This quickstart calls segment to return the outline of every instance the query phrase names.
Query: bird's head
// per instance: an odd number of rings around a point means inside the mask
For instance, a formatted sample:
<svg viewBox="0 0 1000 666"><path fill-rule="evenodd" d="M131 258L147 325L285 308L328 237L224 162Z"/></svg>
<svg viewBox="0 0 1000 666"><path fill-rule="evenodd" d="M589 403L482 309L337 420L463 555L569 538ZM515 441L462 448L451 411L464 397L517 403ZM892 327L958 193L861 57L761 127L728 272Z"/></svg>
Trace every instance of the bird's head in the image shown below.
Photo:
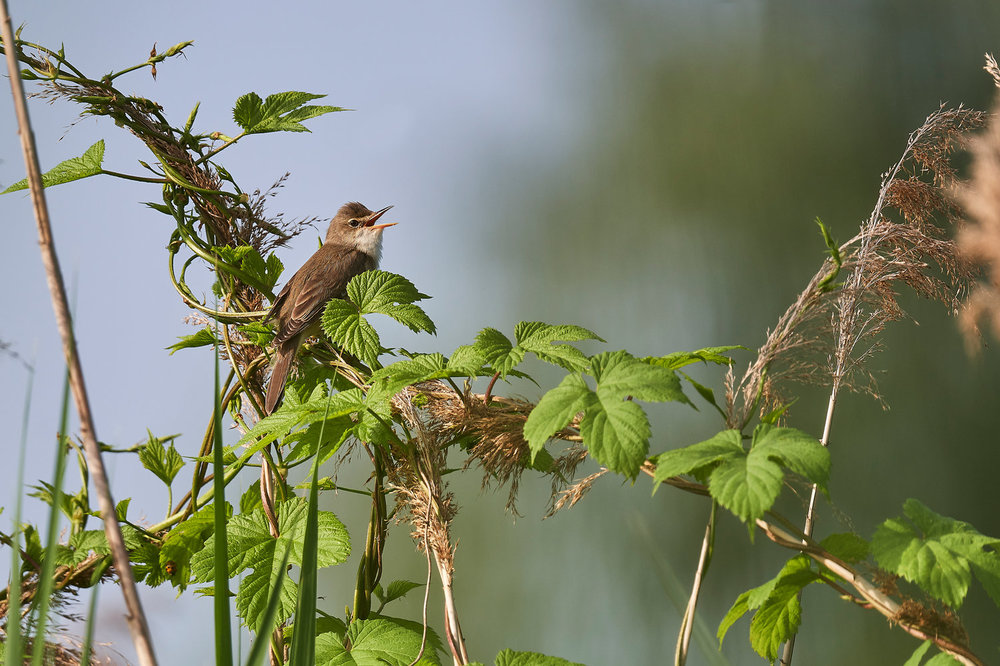
<svg viewBox="0 0 1000 666"><path fill-rule="evenodd" d="M361 203L355 202L349 202L341 207L331 222L327 235L326 243L332 242L356 249L378 259L381 253L382 232L386 228L397 223L388 223L376 224L380 217L393 207L389 206L373 212Z"/></svg>

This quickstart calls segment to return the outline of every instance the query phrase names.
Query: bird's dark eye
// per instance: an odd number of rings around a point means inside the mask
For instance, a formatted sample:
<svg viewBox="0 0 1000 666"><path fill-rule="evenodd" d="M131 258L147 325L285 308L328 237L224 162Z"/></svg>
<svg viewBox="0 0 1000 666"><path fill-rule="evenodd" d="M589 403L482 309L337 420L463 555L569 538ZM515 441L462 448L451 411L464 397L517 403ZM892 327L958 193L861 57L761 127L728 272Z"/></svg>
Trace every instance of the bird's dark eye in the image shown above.
<svg viewBox="0 0 1000 666"><path fill-rule="evenodd" d="M361 226L361 221L356 219L352 219L349 223L350 227L355 228Z"/></svg>

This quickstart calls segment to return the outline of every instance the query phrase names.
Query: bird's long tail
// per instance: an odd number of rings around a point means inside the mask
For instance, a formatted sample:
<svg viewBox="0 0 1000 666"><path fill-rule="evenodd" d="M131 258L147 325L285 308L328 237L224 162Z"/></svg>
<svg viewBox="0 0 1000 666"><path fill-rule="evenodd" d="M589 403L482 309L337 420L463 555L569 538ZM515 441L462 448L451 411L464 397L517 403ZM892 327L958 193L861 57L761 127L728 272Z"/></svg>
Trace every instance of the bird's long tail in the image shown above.
<svg viewBox="0 0 1000 666"><path fill-rule="evenodd" d="M287 347L283 346L278 352L278 357L270 379L265 401L265 414L271 414L280 402L283 395L286 381L296 354L297 346L292 345Z"/></svg>

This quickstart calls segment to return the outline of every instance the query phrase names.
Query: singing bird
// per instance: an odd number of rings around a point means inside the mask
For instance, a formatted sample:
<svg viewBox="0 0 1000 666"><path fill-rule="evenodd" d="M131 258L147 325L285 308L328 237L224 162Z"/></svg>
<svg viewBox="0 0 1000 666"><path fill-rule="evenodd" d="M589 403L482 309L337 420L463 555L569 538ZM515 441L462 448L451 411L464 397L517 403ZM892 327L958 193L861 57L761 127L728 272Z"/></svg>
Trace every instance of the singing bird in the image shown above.
<svg viewBox="0 0 1000 666"><path fill-rule="evenodd" d="M265 412L270 415L281 400L287 378L301 343L308 337L319 333L321 316L328 301L333 298L344 298L348 281L360 273L377 268L381 257L383 230L397 223L375 224L392 206L373 212L359 202L350 202L341 207L331 222L324 243L293 276L279 293L265 319L276 319L277 331L273 341L277 358L268 388L265 403Z"/></svg>

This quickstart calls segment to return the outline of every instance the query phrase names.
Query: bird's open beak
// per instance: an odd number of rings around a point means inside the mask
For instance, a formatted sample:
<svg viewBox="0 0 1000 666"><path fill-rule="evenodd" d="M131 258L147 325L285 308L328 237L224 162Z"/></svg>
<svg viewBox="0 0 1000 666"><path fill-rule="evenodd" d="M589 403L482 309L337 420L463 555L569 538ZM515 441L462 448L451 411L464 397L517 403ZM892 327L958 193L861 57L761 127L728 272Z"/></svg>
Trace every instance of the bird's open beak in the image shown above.
<svg viewBox="0 0 1000 666"><path fill-rule="evenodd" d="M381 229L393 226L398 223L387 223L375 225L375 222L385 213L394 206L390 205L374 213L365 221L364 226L371 229Z"/></svg>

